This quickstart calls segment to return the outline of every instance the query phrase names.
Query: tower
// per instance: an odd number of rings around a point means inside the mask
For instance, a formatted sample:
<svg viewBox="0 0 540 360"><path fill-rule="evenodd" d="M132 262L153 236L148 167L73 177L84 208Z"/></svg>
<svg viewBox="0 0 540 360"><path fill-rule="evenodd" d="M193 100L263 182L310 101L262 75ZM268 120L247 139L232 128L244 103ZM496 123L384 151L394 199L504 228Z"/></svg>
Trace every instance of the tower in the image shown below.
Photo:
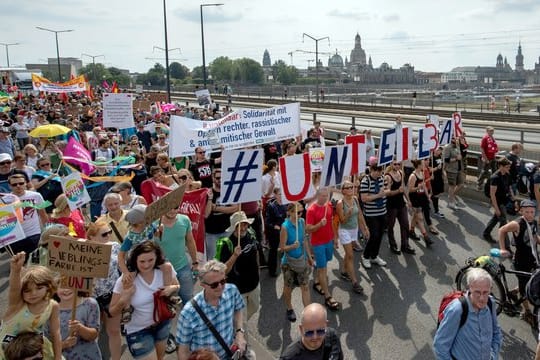
<svg viewBox="0 0 540 360"><path fill-rule="evenodd" d="M524 71L523 57L522 52L521 42L519 42L517 56L516 54L516 59L515 70L518 71Z"/></svg>
<svg viewBox="0 0 540 360"><path fill-rule="evenodd" d="M504 68L503 59L502 55L499 52L499 55L497 57L496 66L497 70L502 70Z"/></svg>
<svg viewBox="0 0 540 360"><path fill-rule="evenodd" d="M262 66L265 67L270 67L271 65L271 61L269 53L267 49L266 48L263 55Z"/></svg>

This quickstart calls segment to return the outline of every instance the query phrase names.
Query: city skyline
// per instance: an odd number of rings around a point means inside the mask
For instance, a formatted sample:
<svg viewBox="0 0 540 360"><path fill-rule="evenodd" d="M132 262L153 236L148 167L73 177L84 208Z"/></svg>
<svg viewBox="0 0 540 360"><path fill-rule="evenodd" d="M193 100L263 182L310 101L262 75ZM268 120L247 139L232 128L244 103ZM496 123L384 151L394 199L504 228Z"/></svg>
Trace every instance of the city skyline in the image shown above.
<svg viewBox="0 0 540 360"><path fill-rule="evenodd" d="M363 48L375 67L385 62L397 69L407 62L420 71L447 72L457 66L494 66L499 52L514 69L519 41L523 49L525 69L532 69L540 56L540 29L533 15L540 10L540 2L532 0L458 0L450 4L413 0L404 5L396 0L367 0L360 4L347 0L333 4L303 0L292 2L277 0L270 3L261 1L229 0L222 7L204 7L206 64L219 56L234 58L248 57L262 63L263 51L268 48L272 63L280 59L303 69L315 55L295 51L315 51L315 42L306 37L302 43L302 34L306 33L318 38L329 36L330 40L319 41L320 60L326 66L329 55L337 52L345 59L353 48L355 34L360 34ZM60 56L81 58L81 54L105 54L105 61L101 58L95 61L136 72L146 72L156 62L164 63L164 53L153 46L164 47L162 1L146 2L119 0L114 2L70 0L70 7L53 0L45 0L38 3L28 0L4 4L4 13L9 14L0 25L0 42L21 44L9 47L10 65L23 66L27 63L45 63L46 59L57 57L54 35L34 28L40 26L56 30L75 29L70 33L59 34ZM202 65L199 3L181 4L168 0L167 5L169 47L182 49L169 52L170 62L177 61L191 68ZM0 50L0 66L6 66L6 55L3 46ZM91 59L83 58L84 64L88 64Z"/></svg>

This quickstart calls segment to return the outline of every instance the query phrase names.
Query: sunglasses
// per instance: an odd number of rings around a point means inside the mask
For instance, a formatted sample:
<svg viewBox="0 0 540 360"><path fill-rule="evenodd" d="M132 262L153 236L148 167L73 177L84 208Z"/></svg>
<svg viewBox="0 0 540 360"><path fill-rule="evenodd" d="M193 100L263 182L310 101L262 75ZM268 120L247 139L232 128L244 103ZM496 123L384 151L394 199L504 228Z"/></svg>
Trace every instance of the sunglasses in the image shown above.
<svg viewBox="0 0 540 360"><path fill-rule="evenodd" d="M40 164L40 167L50 166L52 164L50 163L43 163L45 164Z"/></svg>
<svg viewBox="0 0 540 360"><path fill-rule="evenodd" d="M311 338L315 336L316 335L319 337L325 336L327 331L327 329L325 328L319 328L321 329L312 330L308 330L304 332L304 337Z"/></svg>
<svg viewBox="0 0 540 360"><path fill-rule="evenodd" d="M114 231L110 230L106 232L100 234L102 238L105 238L113 234L111 233Z"/></svg>
<svg viewBox="0 0 540 360"><path fill-rule="evenodd" d="M198 151L195 153L200 154L205 154L205 151Z"/></svg>
<svg viewBox="0 0 540 360"><path fill-rule="evenodd" d="M344 190L353 189L353 186L347 186L345 187L341 188Z"/></svg>
<svg viewBox="0 0 540 360"><path fill-rule="evenodd" d="M221 280L213 283L209 283L202 281L202 283L208 286L212 289L216 289L219 285L225 285L227 281L226 282L227 278L226 277Z"/></svg>
<svg viewBox="0 0 540 360"><path fill-rule="evenodd" d="M1 167L2 166L5 165L9 165L13 162L9 161L3 161L5 162L0 162Z"/></svg>
<svg viewBox="0 0 540 360"><path fill-rule="evenodd" d="M24 182L20 182L16 183L10 183L9 185L14 187L17 186L24 186L27 184Z"/></svg>

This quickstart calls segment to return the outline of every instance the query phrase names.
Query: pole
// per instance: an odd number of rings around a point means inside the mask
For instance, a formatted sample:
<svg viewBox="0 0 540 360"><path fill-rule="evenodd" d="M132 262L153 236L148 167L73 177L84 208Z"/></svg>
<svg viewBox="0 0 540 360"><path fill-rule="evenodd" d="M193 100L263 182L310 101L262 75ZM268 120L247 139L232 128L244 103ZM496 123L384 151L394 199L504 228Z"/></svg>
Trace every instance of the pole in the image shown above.
<svg viewBox="0 0 540 360"><path fill-rule="evenodd" d="M98 85L97 84L97 78L95 66L96 66L95 63L95 57L93 57L93 71L94 83L95 81L94 86Z"/></svg>
<svg viewBox="0 0 540 360"><path fill-rule="evenodd" d="M319 103L319 72L318 63L319 65L318 58L318 42L321 40L328 39L329 42L330 40L328 36L320 38L316 38L308 34L304 33L303 34L303 38L306 36L315 41L316 47L316 60L315 58L316 64L316 100L317 106ZM309 62L308 64L308 69L309 67Z"/></svg>
<svg viewBox="0 0 540 360"><path fill-rule="evenodd" d="M5 44L6 50L7 65L8 69L10 67L9 58L9 52L8 48L10 48L6 45Z"/></svg>
<svg viewBox="0 0 540 360"><path fill-rule="evenodd" d="M200 11L201 31L202 53L203 73L203 85L206 90L207 84L207 78L205 62L205 51L204 36L203 15L203 4L201 4L200 7Z"/></svg>
<svg viewBox="0 0 540 360"><path fill-rule="evenodd" d="M167 101L170 105L171 101L170 78L169 60L168 52L168 38L167 27L166 6L166 0L163 0L164 21L164 25L165 47L165 51L166 73L166 81L167 97Z"/></svg>
<svg viewBox="0 0 540 360"><path fill-rule="evenodd" d="M56 44L57 55L58 73L58 82L62 82L61 73L60 57L59 52L58 34L58 32L55 32Z"/></svg>

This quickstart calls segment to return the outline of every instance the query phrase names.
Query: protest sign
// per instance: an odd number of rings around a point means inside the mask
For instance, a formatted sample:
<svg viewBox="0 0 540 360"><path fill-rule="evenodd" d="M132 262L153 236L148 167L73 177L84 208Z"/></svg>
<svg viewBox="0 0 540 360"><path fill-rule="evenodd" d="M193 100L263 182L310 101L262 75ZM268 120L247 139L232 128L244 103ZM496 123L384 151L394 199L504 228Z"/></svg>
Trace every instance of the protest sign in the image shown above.
<svg viewBox="0 0 540 360"><path fill-rule="evenodd" d="M171 139L182 139L182 141L173 141L170 145L170 157L190 156L195 154L195 148L201 147L208 152L226 150L231 150L294 138L300 134L300 110L298 102L264 109L241 109L229 114L218 120L208 121L203 121L177 116L171 116Z"/></svg>
<svg viewBox="0 0 540 360"><path fill-rule="evenodd" d="M341 184L343 181L345 176L349 176L351 172L352 163L351 165L352 155L352 145L338 145L338 146L325 147L325 154L321 177L321 186L326 187Z"/></svg>
<svg viewBox="0 0 540 360"><path fill-rule="evenodd" d="M11 204L0 207L0 247L4 247L9 245L26 237L18 217L15 210L14 206Z"/></svg>
<svg viewBox="0 0 540 360"><path fill-rule="evenodd" d="M256 149L254 150L235 150L224 152L222 158L221 195L220 204L225 205L254 201L259 201L262 196L263 149Z"/></svg>
<svg viewBox="0 0 540 360"><path fill-rule="evenodd" d="M197 97L198 104L201 106L205 106L211 104L212 102L211 96L209 90L207 89L203 89L195 92L195 96Z"/></svg>
<svg viewBox="0 0 540 360"><path fill-rule="evenodd" d="M149 111L151 107L151 104L152 102L148 100L135 100L133 106L137 111Z"/></svg>
<svg viewBox="0 0 540 360"><path fill-rule="evenodd" d="M309 148L309 156L311 164L311 171L314 172L321 172L322 170L325 157L325 152L324 148Z"/></svg>
<svg viewBox="0 0 540 360"><path fill-rule="evenodd" d="M463 134L462 120L461 113L459 112L455 112L454 114L453 112L454 126L454 136L457 137L461 137Z"/></svg>
<svg viewBox="0 0 540 360"><path fill-rule="evenodd" d="M73 172L67 176L62 178L61 181L62 188L67 198L69 207L72 211L91 201L91 199L83 182L79 172Z"/></svg>
<svg viewBox="0 0 540 360"><path fill-rule="evenodd" d="M192 226L192 232L195 240L198 253L203 254L205 253L205 228L204 215L208 193L208 189L204 188L185 192L180 206L179 213L186 215L190 218Z"/></svg>
<svg viewBox="0 0 540 360"><path fill-rule="evenodd" d="M145 94L146 98L152 102L158 102L156 101L162 102L166 102L167 100L167 94L165 93L157 92L153 92L151 93L147 93Z"/></svg>
<svg viewBox="0 0 540 360"><path fill-rule="evenodd" d="M367 147L364 134L360 134L356 135L349 135L345 137L345 144L351 144L352 148L351 155L352 153L352 158L351 175L361 174L365 173L367 160Z"/></svg>
<svg viewBox="0 0 540 360"><path fill-rule="evenodd" d="M169 211L180 206L185 190L185 185L183 184L176 189L164 195L164 196L148 205L146 209L145 216L145 224L147 225L158 219Z"/></svg>
<svg viewBox="0 0 540 360"><path fill-rule="evenodd" d="M133 100L134 98L132 94L124 93L103 93L103 127L111 127L121 129L131 128L135 126L133 116Z"/></svg>
<svg viewBox="0 0 540 360"><path fill-rule="evenodd" d="M311 187L311 167L308 153L304 153L298 155L288 156L279 158L279 165L282 188L282 202L285 203L302 200L306 198L314 195L314 190L312 185Z"/></svg>
<svg viewBox="0 0 540 360"><path fill-rule="evenodd" d="M48 267L52 270L68 276L83 277L91 277L104 278L108 276L109 265L112 245L85 241L81 241L68 237L56 236L52 235L48 246L49 252L49 258Z"/></svg>
<svg viewBox="0 0 540 360"><path fill-rule="evenodd" d="M413 147L412 130L408 127L403 127L396 130L396 160L400 162L406 160L412 159L413 155L414 145Z"/></svg>
<svg viewBox="0 0 540 360"><path fill-rule="evenodd" d="M62 275L60 279L60 287L63 288L75 289L80 291L89 292L93 291L93 278L89 277L74 276L68 275Z"/></svg>
<svg viewBox="0 0 540 360"><path fill-rule="evenodd" d="M137 84L135 88L136 88L136 93L138 94L142 94L143 92L143 85Z"/></svg>

